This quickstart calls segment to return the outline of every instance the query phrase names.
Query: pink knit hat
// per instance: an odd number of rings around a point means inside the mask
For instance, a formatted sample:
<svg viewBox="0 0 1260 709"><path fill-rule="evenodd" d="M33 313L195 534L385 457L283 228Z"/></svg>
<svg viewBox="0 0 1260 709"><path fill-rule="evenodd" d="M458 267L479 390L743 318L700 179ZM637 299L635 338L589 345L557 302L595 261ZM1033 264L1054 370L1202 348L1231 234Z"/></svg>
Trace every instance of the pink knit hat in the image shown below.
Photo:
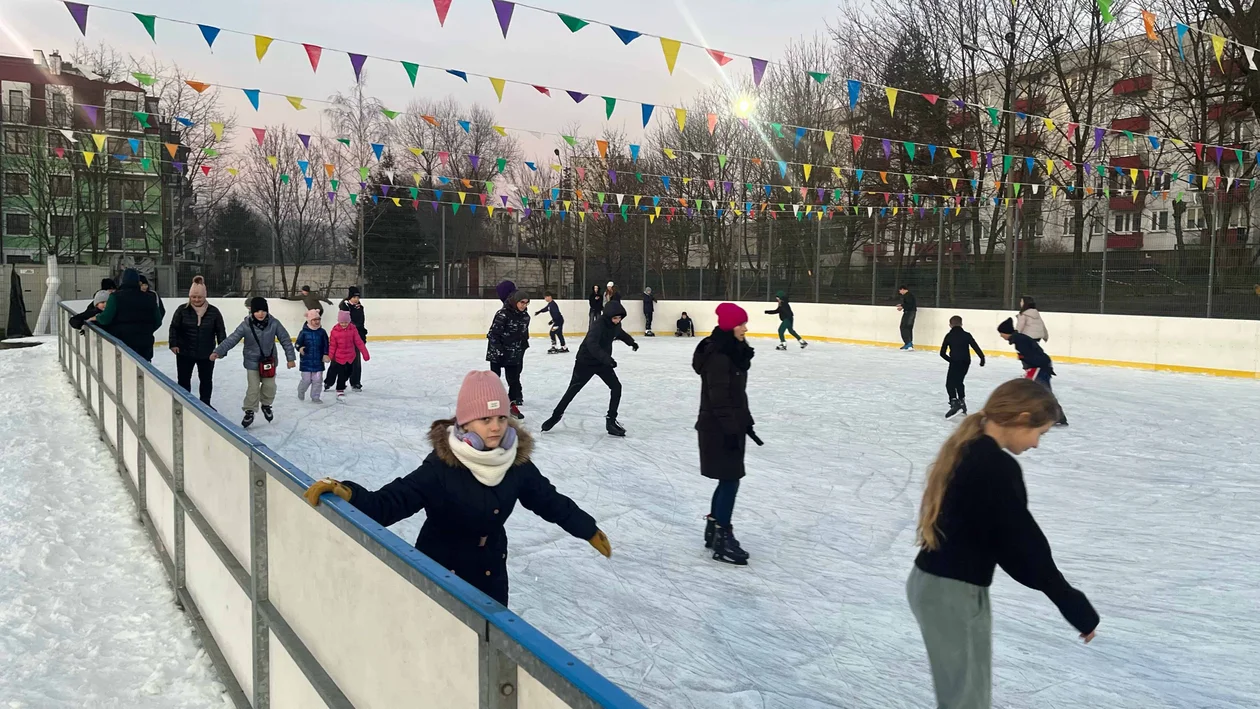
<svg viewBox="0 0 1260 709"><path fill-rule="evenodd" d="M733 303L725 302L717 306L716 313L718 320L718 328L723 330L730 331L738 326L748 322L748 314L743 308Z"/></svg>
<svg viewBox="0 0 1260 709"><path fill-rule="evenodd" d="M305 318L308 324L312 324L312 327L314 327L313 320L322 317L317 309L312 309L305 312Z"/></svg>
<svg viewBox="0 0 1260 709"><path fill-rule="evenodd" d="M202 277L200 275L195 276L189 290L189 297L197 296L206 297L207 295L207 290Z"/></svg>
<svg viewBox="0 0 1260 709"><path fill-rule="evenodd" d="M509 400L507 392L499 376L490 371L470 371L466 376L460 390L456 410L456 421L461 426L473 420L495 416L507 416L509 411Z"/></svg>
<svg viewBox="0 0 1260 709"><path fill-rule="evenodd" d="M338 310L337 321L339 323L351 323L351 316L349 311L343 310Z"/></svg>

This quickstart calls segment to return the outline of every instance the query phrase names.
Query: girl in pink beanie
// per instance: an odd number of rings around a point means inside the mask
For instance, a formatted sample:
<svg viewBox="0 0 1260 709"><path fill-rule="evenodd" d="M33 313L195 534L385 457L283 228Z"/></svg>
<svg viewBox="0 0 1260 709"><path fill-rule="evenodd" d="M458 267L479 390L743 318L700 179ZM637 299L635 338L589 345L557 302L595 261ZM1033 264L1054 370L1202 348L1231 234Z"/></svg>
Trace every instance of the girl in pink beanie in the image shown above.
<svg viewBox="0 0 1260 709"><path fill-rule="evenodd" d="M304 495L311 506L318 505L321 495L330 491L385 527L425 510L427 515L415 545L417 549L506 607L508 603L507 540L504 525L517 502L577 538L584 539L607 558L611 553L611 545L592 517L555 489L530 459L534 443L529 433L508 416L510 399L499 377L488 370L467 373L457 399L456 418L434 421L428 434L433 450L415 471L373 492L354 482L324 479L312 484Z"/></svg>
<svg viewBox="0 0 1260 709"><path fill-rule="evenodd" d="M351 324L351 313L341 309L338 313L338 321L329 334L328 354L332 361L329 371L329 377L335 378L339 401L344 398L346 384L352 373L352 367L358 354L362 355L363 361L370 361L370 355L358 330Z"/></svg>

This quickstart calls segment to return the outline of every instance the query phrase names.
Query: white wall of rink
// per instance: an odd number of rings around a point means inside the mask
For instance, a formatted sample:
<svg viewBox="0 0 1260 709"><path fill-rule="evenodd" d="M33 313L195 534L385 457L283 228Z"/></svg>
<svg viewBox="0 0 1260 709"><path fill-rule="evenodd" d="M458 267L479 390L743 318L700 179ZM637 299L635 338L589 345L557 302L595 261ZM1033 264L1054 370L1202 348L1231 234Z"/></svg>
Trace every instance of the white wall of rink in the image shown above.
<svg viewBox="0 0 1260 709"><path fill-rule="evenodd" d="M1098 364L1260 379L1260 321L1042 312L1051 337L1043 346L1056 362ZM369 340L483 338L499 303L492 300L364 299ZM893 306L793 303L796 330L808 340L900 347L899 314ZM947 331L949 317L959 314L987 355L1014 356L1011 348L996 334L996 324L1016 313L1003 311L920 308L914 332L917 348L935 351ZM656 304L654 328L658 335L672 336L675 321L684 310L695 320L697 333L709 332L716 324L715 301L661 301ZM763 314L775 304L753 301L739 303L750 313L750 332L757 336L775 336L779 317ZM588 304L584 301L560 300L567 335L581 335L586 331ZM271 310L295 336L300 329L304 311L301 302L269 300ZM223 312L228 329L246 315L243 298L211 299ZM626 329L635 334L645 330L641 302L637 295L626 300ZM532 319L531 333L546 339L549 324L545 315ZM336 304L326 307L325 329L335 324ZM168 319L182 300L167 298ZM532 312L542 308L543 300L537 296L531 303ZM158 341L166 340L166 325L157 334Z"/></svg>

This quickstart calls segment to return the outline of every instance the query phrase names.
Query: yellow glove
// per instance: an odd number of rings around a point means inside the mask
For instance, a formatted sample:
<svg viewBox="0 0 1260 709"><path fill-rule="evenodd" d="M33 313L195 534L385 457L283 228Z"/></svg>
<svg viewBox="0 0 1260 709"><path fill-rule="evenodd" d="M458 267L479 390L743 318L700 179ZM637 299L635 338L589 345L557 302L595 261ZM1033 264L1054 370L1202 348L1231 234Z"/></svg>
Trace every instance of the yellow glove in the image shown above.
<svg viewBox="0 0 1260 709"><path fill-rule="evenodd" d="M604 532L597 529L596 534L588 542L605 557L610 557L612 552L611 545L608 538Z"/></svg>
<svg viewBox="0 0 1260 709"><path fill-rule="evenodd" d="M324 478L313 483L305 492L304 497L311 506L318 506L320 497L325 493L331 492L349 503L352 493L350 489L336 480L329 478Z"/></svg>

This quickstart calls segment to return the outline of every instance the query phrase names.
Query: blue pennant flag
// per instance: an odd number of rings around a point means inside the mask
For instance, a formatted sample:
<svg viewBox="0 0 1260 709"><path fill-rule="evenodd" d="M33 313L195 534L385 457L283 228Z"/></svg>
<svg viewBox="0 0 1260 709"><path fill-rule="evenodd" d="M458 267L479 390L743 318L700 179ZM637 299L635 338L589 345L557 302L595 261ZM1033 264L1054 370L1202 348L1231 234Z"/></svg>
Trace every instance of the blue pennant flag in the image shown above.
<svg viewBox="0 0 1260 709"><path fill-rule="evenodd" d="M619 28L611 25L610 28L625 45L627 45L642 35L641 33L636 31Z"/></svg>

